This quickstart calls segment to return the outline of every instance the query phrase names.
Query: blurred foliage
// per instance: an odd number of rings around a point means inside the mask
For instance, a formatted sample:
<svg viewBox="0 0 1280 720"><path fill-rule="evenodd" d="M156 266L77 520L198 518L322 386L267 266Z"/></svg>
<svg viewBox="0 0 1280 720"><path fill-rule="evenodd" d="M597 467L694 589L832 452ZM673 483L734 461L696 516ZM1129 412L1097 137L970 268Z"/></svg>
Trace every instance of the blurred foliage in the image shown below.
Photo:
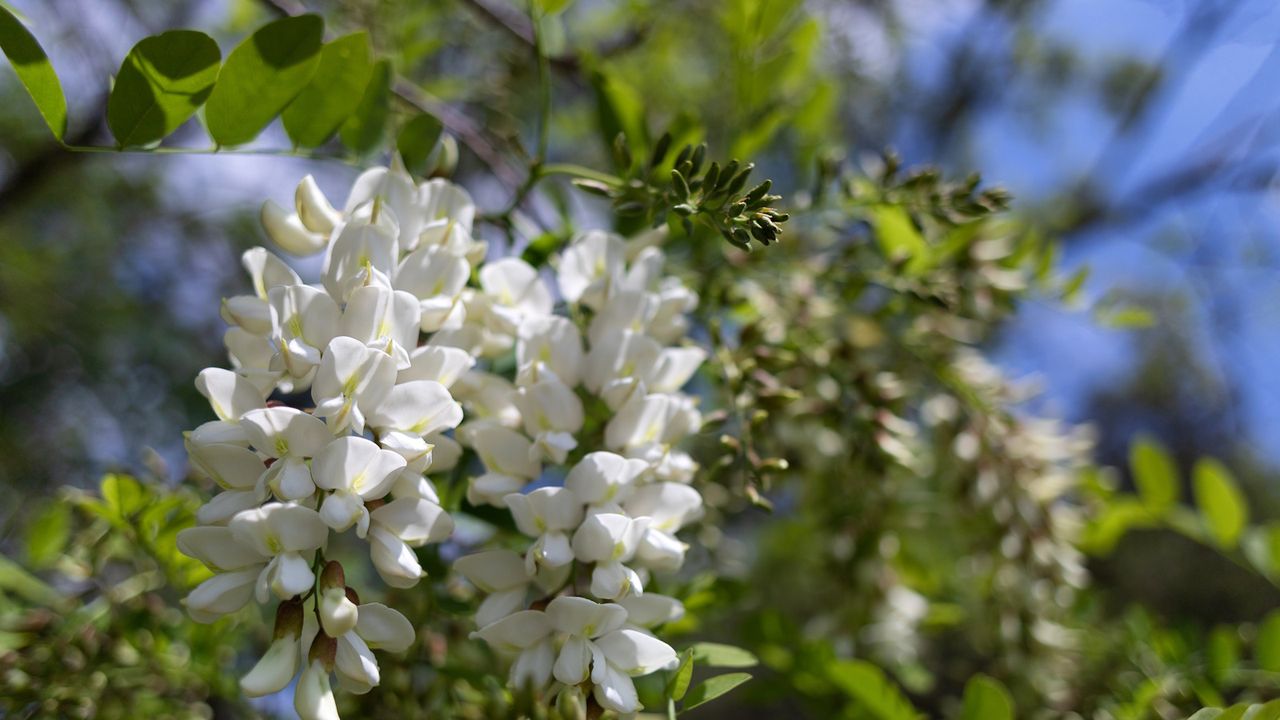
<svg viewBox="0 0 1280 720"><path fill-rule="evenodd" d="M913 154L964 166L964 129L1016 71L1043 97L1027 114L1053 113L1065 88L1084 86L1128 130L1169 80L1166 69L1135 57L1086 58L1028 23L1044 2L990 0L983 19L1010 32L1009 43L985 43L981 31L946 58L947 81L927 87L902 66L886 73L859 63L851 26L878 33L890 53L903 52L912 3L779 0L542 2L532 18L524 5L495 0L236 1L209 32L226 49L264 23L303 10L322 13L331 37L366 30L375 57L372 90L351 98L352 118L305 134L318 155L366 155L393 139L416 168L448 168L438 136L458 141L457 179L475 190L492 234L532 261L548 260L583 218L607 218L623 231L667 224L670 261L701 298L695 325L714 356L695 384L715 412L694 447L714 520L697 534L688 574L659 589L684 599L689 614L662 630L692 661L641 688L648 698L681 697L688 708L740 679L735 668L760 661L753 680L690 717L1175 719L1272 718L1280 684L1280 532L1264 469L1227 446L1233 429L1209 398L1194 349L1168 331L1171 309L1145 297L1107 294L1087 308L1099 323L1158 339L1132 385L1095 399L1100 432L1033 416L1029 390L983 358L1025 299L1086 305L1087 269L1061 276L1059 236L1122 216L1153 200L1102 197L1085 181L1042 208L1022 208L975 176L954 180L933 168L907 170L894 154L874 152L908 120L924 136ZM175 428L194 426L205 410L189 383L200 366L223 364L215 299L239 288L232 257L261 236L243 217L213 217L197 200L174 198L166 158L75 157L45 145L49 132L16 83L3 83L0 205L0 486L6 511L0 578L0 714L17 717L251 717L234 681L265 643L226 620L208 627L191 623L178 601L202 574L171 542L200 500L157 465L152 482L112 473L88 491L104 466L138 463L134 447L181 445ZM386 597L418 627L418 641L403 657L383 662L380 692L340 698L352 716L494 718L542 713L506 691L489 650L468 638L475 597L447 571L458 546L421 551L430 580ZM66 82L72 106L68 143L110 145L107 106L85 113L129 48L103 49L93 27L72 22L62 34L37 26L60 71L74 51L93 82ZM728 220L752 235L752 217L727 211L756 184L735 181L753 158L785 199L776 212L790 216L781 240L747 254ZM109 2L142 36L190 22L188 4ZM171 142L200 148L204 131L177 108ZM750 660L719 657L702 637L743 645ZM1167 441L1128 442L1137 418ZM460 474L441 485L452 510L461 510ZM466 519L483 534L509 531L477 513ZM76 2L57 0L49 12L75 18ZM354 575L364 561L335 551ZM543 119L544 87L555 111Z"/></svg>

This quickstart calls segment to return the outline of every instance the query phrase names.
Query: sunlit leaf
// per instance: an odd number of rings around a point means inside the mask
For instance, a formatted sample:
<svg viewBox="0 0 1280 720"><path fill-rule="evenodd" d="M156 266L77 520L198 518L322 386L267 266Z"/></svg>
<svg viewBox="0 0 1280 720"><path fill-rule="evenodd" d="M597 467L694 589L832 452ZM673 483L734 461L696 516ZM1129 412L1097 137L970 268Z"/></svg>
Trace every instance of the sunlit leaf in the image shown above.
<svg viewBox="0 0 1280 720"><path fill-rule="evenodd" d="M751 679L751 675L747 673L730 673L713 677L691 688L685 696L682 711L693 709L727 693Z"/></svg>
<svg viewBox="0 0 1280 720"><path fill-rule="evenodd" d="M831 680L865 715L876 720L916 720L920 715L898 687L886 677L881 669L869 662L858 660L841 660L832 664L829 670Z"/></svg>
<svg viewBox="0 0 1280 720"><path fill-rule="evenodd" d="M8 8L0 7L0 48L11 63L20 81L34 102L38 110L55 137L61 141L65 135L67 124L67 106L61 85L49 59L34 37Z"/></svg>
<svg viewBox="0 0 1280 720"><path fill-rule="evenodd" d="M58 499L49 503L35 518L28 527L25 540L27 558L32 567L43 568L53 564L62 553L70 535L71 507Z"/></svg>
<svg viewBox="0 0 1280 720"><path fill-rule="evenodd" d="M1255 648L1255 657L1259 667L1270 672L1280 672L1280 609L1267 615L1259 627Z"/></svg>
<svg viewBox="0 0 1280 720"><path fill-rule="evenodd" d="M356 110L369 83L373 70L370 46L367 33L359 32L329 42L322 48L319 65L309 83L282 113L282 120L286 131L293 142L300 147L316 147L328 141Z"/></svg>
<svg viewBox="0 0 1280 720"><path fill-rule="evenodd" d="M165 138L196 112L208 97L218 75L222 53L213 39L203 33L189 30L174 30L144 39L134 46L121 65L108 102L107 119L111 132L121 147L143 145Z"/></svg>
<svg viewBox="0 0 1280 720"><path fill-rule="evenodd" d="M691 648L693 661L702 666L726 668L737 668L752 667L758 664L758 660L754 654L742 648L724 644L703 642L695 644Z"/></svg>
<svg viewBox="0 0 1280 720"><path fill-rule="evenodd" d="M1130 447L1129 462L1132 475L1139 495L1148 509L1157 514L1163 513L1177 503L1180 495L1180 484L1176 466L1165 449L1149 438L1139 438Z"/></svg>
<svg viewBox="0 0 1280 720"><path fill-rule="evenodd" d="M667 687L667 696L673 700L680 701L685 697L690 685L694 665L693 652L689 649L679 654L680 662L676 670L672 675Z"/></svg>
<svg viewBox="0 0 1280 720"><path fill-rule="evenodd" d="M871 221L874 228L877 241L885 255L893 262L905 262L908 274L914 274L924 269L930 262L930 247L913 223L910 216L903 207L895 205L881 205L872 209Z"/></svg>
<svg viewBox="0 0 1280 720"><path fill-rule="evenodd" d="M983 675L976 675L967 682L964 693L962 720L1011 720L1015 717L1013 699L1003 684L993 678Z"/></svg>
<svg viewBox="0 0 1280 720"><path fill-rule="evenodd" d="M275 21L259 29L232 51L221 70L206 107L206 119L211 136L219 145L228 146L243 144L255 138L307 85L319 64L324 21L318 15L302 15Z"/></svg>
<svg viewBox="0 0 1280 720"><path fill-rule="evenodd" d="M355 110L342 126L340 130L340 137L344 145L359 154L367 153L376 148L381 141L387 124L390 111L389 102L393 75L389 61L381 60L373 66L370 79Z"/></svg>
<svg viewBox="0 0 1280 720"><path fill-rule="evenodd" d="M1193 472L1193 484L1196 501L1205 525L1216 542L1226 548L1234 548L1246 524L1248 516L1247 503L1228 469L1218 461L1206 458L1197 462Z"/></svg>

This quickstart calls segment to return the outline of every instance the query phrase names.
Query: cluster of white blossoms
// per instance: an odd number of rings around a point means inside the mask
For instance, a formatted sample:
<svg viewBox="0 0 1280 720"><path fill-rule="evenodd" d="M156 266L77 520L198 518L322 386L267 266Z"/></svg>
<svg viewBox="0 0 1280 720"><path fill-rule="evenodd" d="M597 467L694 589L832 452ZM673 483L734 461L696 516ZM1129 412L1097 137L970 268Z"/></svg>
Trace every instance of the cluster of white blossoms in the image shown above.
<svg viewBox="0 0 1280 720"><path fill-rule="evenodd" d="M702 513L702 496L689 484L697 465L676 445L703 424L694 399L679 392L706 357L701 348L673 345L685 335L696 297L676 279L662 276L664 257L652 233L628 242L611 233L589 232L573 238L560 257L556 279L567 316L553 314L553 293L534 268L517 259L502 259L479 270L480 289L464 291L467 318L460 327L439 333L432 340L462 346L483 358L515 354L507 377L478 369L468 372L454 388L469 417L456 436L478 454L486 472L469 480L468 501L509 509L516 528L530 539L523 555L506 548L461 557L453 567L487 595L478 609L475 634L501 654L512 656L511 684L555 695L579 708L589 694L603 708L628 715L642 709L632 679L676 663L676 652L649 630L683 615L683 607L676 599L643 591L651 573L679 570L687 548L675 534Z"/></svg>
<svg viewBox="0 0 1280 720"><path fill-rule="evenodd" d="M198 525L179 534L178 547L216 573L185 599L191 616L206 623L249 604L279 601L273 646L240 684L247 695L258 696L284 690L302 666L294 703L302 718L337 718L329 675L351 692L366 692L380 682L374 650L404 651L416 634L402 614L377 602L361 604L338 562L323 560L331 533L350 533L367 542L372 565L388 586L411 588L424 573L412 548L448 539L454 527L425 473L448 469L461 455L457 444L442 434L458 426L464 412L448 388L475 360L456 347L419 346L420 335L460 320L459 293L484 246L469 239L474 208L464 191L440 180L417 185L404 172L379 168L359 176L341 213L332 207L309 176L298 186L296 215L269 203L263 209L263 223L275 243L296 256L325 252L321 284L307 284L283 261L263 248L247 250L242 259L252 279L253 294L225 299L221 314L231 326L224 337L233 369L208 368L195 381L218 418L187 433L186 443L193 470L213 480L223 490L197 512Z"/></svg>
<svg viewBox="0 0 1280 720"><path fill-rule="evenodd" d="M438 179L418 185L400 168L376 168L359 176L341 213L331 206L308 176L297 189L295 214L268 203L262 221L275 243L296 256L325 252L321 283L306 285L288 265L261 247L243 255L255 293L223 301L231 369L205 369L196 382L218 418L186 436L192 466L224 489L197 513L200 526L181 533L179 546L217 573L186 599L193 617L208 621L256 601L279 600L275 643L241 685L248 695L279 692L303 666L294 704L302 718L336 718L330 674L346 689L363 693L379 683L373 649L404 650L416 634L404 616L378 603L361 604L338 563L323 559L330 533L351 532L368 542L372 564L388 586L409 588L424 574L412 548L448 539L454 527L426 475L453 469L468 446L485 468L466 488L469 503L509 509L517 530L531 538L526 553L495 549L462 557L454 567L487 595L478 611L476 636L513 657L512 682L583 703L589 693L601 707L625 714L641 709L632 678L676 663L676 653L649 630L684 614L679 601L643 590L653 574L680 569L687 547L675 534L702 514L702 496L689 484L697 466L677 444L703 424L694 399L679 392L706 358L703 350L679 343L697 296L662 272L664 257L654 233L629 241L602 231L575 236L559 257L556 291L533 266L513 257L484 263L487 247L470 235L475 210L464 190Z"/></svg>

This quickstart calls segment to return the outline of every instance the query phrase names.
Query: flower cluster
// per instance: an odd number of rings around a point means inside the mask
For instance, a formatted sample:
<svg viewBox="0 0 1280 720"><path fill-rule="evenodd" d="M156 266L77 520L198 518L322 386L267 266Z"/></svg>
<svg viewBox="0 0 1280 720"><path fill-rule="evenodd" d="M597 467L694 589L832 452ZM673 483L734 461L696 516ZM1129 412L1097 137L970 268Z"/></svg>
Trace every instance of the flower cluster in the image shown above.
<svg viewBox="0 0 1280 720"><path fill-rule="evenodd" d="M449 538L454 527L425 474L455 465L462 450L445 433L460 424L463 411L448 387L475 362L469 353L454 347L420 344L421 333L462 325L460 293L485 246L470 239L474 207L464 191L440 180L416 185L404 171L378 168L359 176L341 213L330 205L309 176L297 188L295 214L267 202L261 217L268 234L283 249L298 256L325 252L321 283L307 285L284 261L262 248L249 249L242 258L252 280L253 294L229 298L222 305L231 369L208 368L195 381L217 417L186 435L191 467L223 489L196 514L200 525L179 534L178 547L216 573L185 599L191 616L205 623L256 602L278 601L274 643L240 685L248 696L280 692L302 667L294 705L302 718L337 718L330 673L349 691L366 692L380 681L374 650L404 651L414 639L414 627L399 612L378 603L360 603L340 564L323 556L332 533L350 532L367 542L372 565L388 586L411 588L424 574L413 548Z"/></svg>
<svg viewBox="0 0 1280 720"><path fill-rule="evenodd" d="M501 358L515 350L507 377L494 371L501 362L468 372L455 386L469 420L456 431L460 441L476 451L485 472L471 480L466 494L471 503L508 509L518 531L530 539L523 555L505 548L460 557L453 567L487 596L478 609L476 635L502 654L513 656L512 683L580 704L588 694L604 709L631 714L641 708L632 679L675 663L676 651L653 635L650 629L681 616L684 609L676 599L644 591L652 573L678 570L688 548L675 534L702 514L702 496L690 484L697 466L677 444L703 424L694 399L680 392L706 357L700 348L675 344L685 335L696 297L675 278L662 276L664 257L654 233L628 241L609 233L590 232L575 237L561 255L556 279L567 315L555 315L553 293L534 268L517 259L503 259L480 269L480 289L463 291L466 321L432 339L465 347L483 358Z"/></svg>

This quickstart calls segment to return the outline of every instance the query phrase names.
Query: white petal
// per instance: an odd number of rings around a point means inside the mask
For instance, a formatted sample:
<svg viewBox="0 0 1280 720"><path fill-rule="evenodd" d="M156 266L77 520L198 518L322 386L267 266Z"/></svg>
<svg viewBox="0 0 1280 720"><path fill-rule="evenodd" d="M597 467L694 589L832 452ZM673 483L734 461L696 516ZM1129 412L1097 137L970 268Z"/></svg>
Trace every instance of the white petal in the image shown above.
<svg viewBox="0 0 1280 720"><path fill-rule="evenodd" d="M203 582L192 591L184 601L192 618L201 623L209 623L224 615L238 611L248 603L253 594L254 584L261 568L255 566L233 572L217 574Z"/></svg>
<svg viewBox="0 0 1280 720"><path fill-rule="evenodd" d="M584 637L577 634L568 638L561 649L554 666L553 673L556 680L567 685L577 685L585 681L588 675L590 662L590 653L587 646L588 640Z"/></svg>
<svg viewBox="0 0 1280 720"><path fill-rule="evenodd" d="M524 570L524 563L520 556L511 550L500 549L485 551L461 557L454 562L453 568L481 590L492 593L522 588L528 583L529 579Z"/></svg>
<svg viewBox="0 0 1280 720"><path fill-rule="evenodd" d="M540 692L550 680L555 657L554 648L549 637L520 652L511 669L511 683L514 687L521 688L528 687L536 692Z"/></svg>
<svg viewBox="0 0 1280 720"><path fill-rule="evenodd" d="M353 493L343 490L337 490L328 495L322 503L319 512L324 523L335 532L343 532L359 522L368 515L363 499Z"/></svg>
<svg viewBox="0 0 1280 720"><path fill-rule="evenodd" d="M648 628L678 620L684 616L684 606L680 601L674 598L654 593L646 593L642 595L624 597L617 602L627 610L627 622L633 625Z"/></svg>
<svg viewBox="0 0 1280 720"><path fill-rule="evenodd" d="M239 541L229 528L216 526L199 526L184 529L177 534L176 543L179 550L186 555L199 560L216 573L239 569L265 563L270 558L257 552L254 548Z"/></svg>
<svg viewBox="0 0 1280 720"><path fill-rule="evenodd" d="M240 680L240 687L247 697L259 697L276 693L286 688L296 674L300 656L297 635L286 635L273 641L266 652L250 672Z"/></svg>
<svg viewBox="0 0 1280 720"><path fill-rule="evenodd" d="M304 670L294 693L294 707L301 720L340 720L329 679L328 673L320 661L316 660L310 663Z"/></svg>
<svg viewBox="0 0 1280 720"><path fill-rule="evenodd" d="M475 622L478 627L483 627L524 608L527 591L526 585L522 584L513 589L493 593L487 596L478 608L475 618Z"/></svg>
<svg viewBox="0 0 1280 720"><path fill-rule="evenodd" d="M372 525L368 534L372 561L379 575L388 585L398 588L406 588L414 586L425 574L412 549L402 541L387 531Z"/></svg>
<svg viewBox="0 0 1280 720"><path fill-rule="evenodd" d="M265 492L257 488L244 490L228 490L217 494L207 503L198 509L196 515L197 522L204 525L214 525L226 523L241 512L258 506L265 498Z"/></svg>
<svg viewBox="0 0 1280 720"><path fill-rule="evenodd" d="M384 650L395 653L403 652L411 646L416 637L416 632L412 624L399 612L380 603L364 603L359 606L359 617L355 632L373 649Z"/></svg>
<svg viewBox="0 0 1280 720"><path fill-rule="evenodd" d="M378 665L373 653L361 638L355 633L347 633L337 637L337 649L335 661L335 669L338 674L352 680L359 686L375 687L381 682Z"/></svg>
<svg viewBox="0 0 1280 720"><path fill-rule="evenodd" d="M595 505L610 502L621 502L630 492L630 487L648 468L648 464L640 460L626 458L613 453L599 451L588 454L570 470L565 481L565 487L572 491L583 503Z"/></svg>
<svg viewBox="0 0 1280 720"><path fill-rule="evenodd" d="M555 630L577 636L593 638L612 632L622 627L626 620L628 614L622 606L612 603L599 604L587 598L572 596L558 596L547 605L546 613Z"/></svg>
<svg viewBox="0 0 1280 720"><path fill-rule="evenodd" d="M271 590L279 599L283 600L301 595L313 587L315 580L310 561L296 553L286 552L273 559L266 570L266 580Z"/></svg>
<svg viewBox="0 0 1280 720"><path fill-rule="evenodd" d="M454 525L452 518L439 505L417 498L404 497L395 500L371 512L371 522L388 530L408 544L415 546L430 543L439 543L448 538L452 533Z"/></svg>
<svg viewBox="0 0 1280 720"><path fill-rule="evenodd" d="M453 400L447 389L442 384L432 381L421 380L400 383L394 386L384 400L369 414L368 421L374 427L400 431L421 436L455 428L462 419L463 413L461 405Z"/></svg>
<svg viewBox="0 0 1280 720"><path fill-rule="evenodd" d="M400 371L397 381L401 383L413 380L428 380L437 382L449 389L463 374L475 365L475 359L471 354L459 348L427 345L414 350L411 355L411 366Z"/></svg>
<svg viewBox="0 0 1280 720"><path fill-rule="evenodd" d="M278 458L290 455L302 458L312 457L334 438L322 421L307 413L288 407L259 408L245 413L241 420L241 424L254 447L268 456Z"/></svg>
<svg viewBox="0 0 1280 720"><path fill-rule="evenodd" d="M702 510L702 497L698 491L685 484L670 482L662 482L649 484L637 489L622 504L628 514L635 516L647 516L651 518L651 526L665 531L676 532L687 523L701 516Z"/></svg>
<svg viewBox="0 0 1280 720"><path fill-rule="evenodd" d="M573 548L578 559L587 562L625 561L631 558L648 524L647 518L633 519L624 515L613 513L597 513L586 518L573 537Z"/></svg>
<svg viewBox="0 0 1280 720"><path fill-rule="evenodd" d="M637 712L641 708L633 681L629 676L613 667L606 665L601 678L594 687L593 694L598 703L606 709L625 714Z"/></svg>
<svg viewBox="0 0 1280 720"><path fill-rule="evenodd" d="M347 597L345 587L331 587L324 590L320 596L319 612L321 624L326 634L332 637L338 638L354 629L358 619L358 607Z"/></svg>
<svg viewBox="0 0 1280 720"><path fill-rule="evenodd" d="M264 555L276 555L286 552L297 552L319 549L327 539L328 531L317 512L301 505L273 503L261 507L243 511L230 520L229 526L239 540L251 546Z"/></svg>
<svg viewBox="0 0 1280 720"><path fill-rule="evenodd" d="M301 278L282 260L261 246L247 249L241 256L242 264L250 274L256 296L265 301L270 290L275 287L301 284Z"/></svg>
<svg viewBox="0 0 1280 720"><path fill-rule="evenodd" d="M218 368L207 368L199 373L196 382L196 389L208 399L215 414L223 421L236 421L250 410L263 407L265 395L247 379L229 370Z"/></svg>
<svg viewBox="0 0 1280 720"><path fill-rule="evenodd" d="M513 653L532 646L549 635L553 631L545 612L530 610L524 610L507 616L472 633L470 637L482 639L492 647L495 651Z"/></svg>
<svg viewBox="0 0 1280 720"><path fill-rule="evenodd" d="M490 472L470 479L467 491L467 499L470 504L477 506L488 504L497 507L504 507L503 498L519 490L529 481L525 478L514 477L497 473Z"/></svg>
<svg viewBox="0 0 1280 720"><path fill-rule="evenodd" d="M267 485L280 500L302 500L310 497L315 492L316 487L312 479L311 472L305 460L299 457L287 457L275 462L266 472L263 477Z"/></svg>
<svg viewBox="0 0 1280 720"><path fill-rule="evenodd" d="M398 473L406 464L405 459L395 452L383 449L373 442L360 437L344 436L333 441L317 454L312 464L313 477L318 487L331 490L345 490L359 495L365 499L381 498L389 491Z"/></svg>
<svg viewBox="0 0 1280 720"><path fill-rule="evenodd" d="M677 657L673 648L664 642L648 634L632 629L621 629L612 632L596 640L596 644L600 647L609 663L631 676L636 676L648 674L664 667Z"/></svg>
<svg viewBox="0 0 1280 720"><path fill-rule="evenodd" d="M254 487L266 469L262 459L255 453L239 445L223 444L212 444L197 446L188 441L187 446L191 463L195 470L211 479L222 488L237 489L245 489Z"/></svg>

